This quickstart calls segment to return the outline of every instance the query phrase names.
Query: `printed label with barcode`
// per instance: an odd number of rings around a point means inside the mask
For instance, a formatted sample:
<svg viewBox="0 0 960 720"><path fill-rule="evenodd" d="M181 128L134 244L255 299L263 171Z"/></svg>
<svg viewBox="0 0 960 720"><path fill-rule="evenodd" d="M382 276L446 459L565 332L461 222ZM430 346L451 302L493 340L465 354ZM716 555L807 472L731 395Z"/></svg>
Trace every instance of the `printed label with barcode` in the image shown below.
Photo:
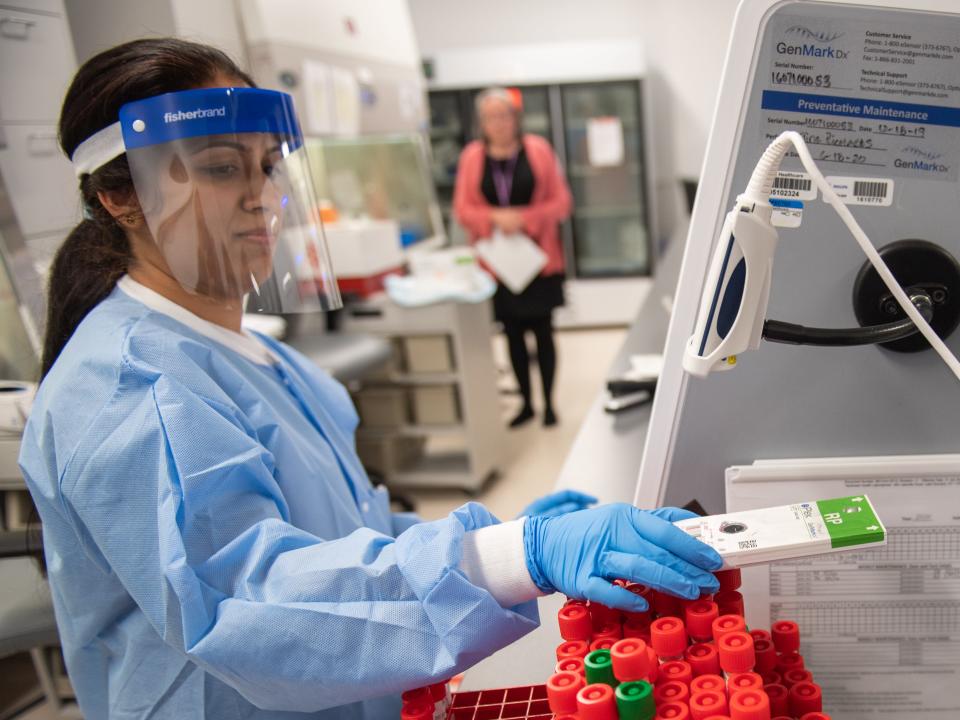
<svg viewBox="0 0 960 720"><path fill-rule="evenodd" d="M894 180L882 178L848 177L829 176L826 180L845 204L852 205L871 205L884 207L892 205L893 200Z"/></svg>
<svg viewBox="0 0 960 720"><path fill-rule="evenodd" d="M814 200L817 195L817 190L813 183L812 179L808 174L800 172L780 171L774 179L771 191L771 197L798 200Z"/></svg>

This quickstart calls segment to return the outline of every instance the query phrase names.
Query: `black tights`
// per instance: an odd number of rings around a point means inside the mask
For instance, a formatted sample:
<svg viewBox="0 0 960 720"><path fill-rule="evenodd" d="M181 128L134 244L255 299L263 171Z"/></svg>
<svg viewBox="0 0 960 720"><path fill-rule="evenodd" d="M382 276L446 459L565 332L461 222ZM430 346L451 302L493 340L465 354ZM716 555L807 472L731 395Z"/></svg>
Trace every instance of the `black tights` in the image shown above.
<svg viewBox="0 0 960 720"><path fill-rule="evenodd" d="M556 367L556 352L553 335L552 314L542 318L528 319L511 319L503 321L504 332L507 338L511 362L524 402L524 408L532 408L531 397L531 386L529 366L530 362L525 339L525 331L532 331L537 341L537 358L543 386L545 410L552 410L552 391Z"/></svg>

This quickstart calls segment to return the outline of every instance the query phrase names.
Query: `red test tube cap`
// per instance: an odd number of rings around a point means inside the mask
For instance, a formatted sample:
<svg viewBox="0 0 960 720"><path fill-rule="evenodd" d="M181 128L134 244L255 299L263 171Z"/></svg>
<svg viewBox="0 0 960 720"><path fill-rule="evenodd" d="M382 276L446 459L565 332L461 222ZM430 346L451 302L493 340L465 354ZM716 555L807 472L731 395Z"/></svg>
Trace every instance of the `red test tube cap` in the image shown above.
<svg viewBox="0 0 960 720"><path fill-rule="evenodd" d="M627 682L645 680L651 671L646 642L641 639L625 638L614 643L610 649L613 671L616 678L621 682Z"/></svg>
<svg viewBox="0 0 960 720"><path fill-rule="evenodd" d="M671 702L658 705L655 720L690 720L690 711L687 703L681 703Z"/></svg>
<svg viewBox="0 0 960 720"><path fill-rule="evenodd" d="M415 705L422 704L432 704L434 701L429 687L421 687L406 691L401 694L401 699L403 704Z"/></svg>
<svg viewBox="0 0 960 720"><path fill-rule="evenodd" d="M578 709L577 697L580 690L585 687L586 683L582 675L574 672L558 672L549 678L546 684L548 703L553 714L576 713Z"/></svg>
<svg viewBox="0 0 960 720"><path fill-rule="evenodd" d="M650 639L650 626L651 620L647 619L640 619L633 617L628 617L622 625L622 630L623 638L636 638L643 639L648 643Z"/></svg>
<svg viewBox="0 0 960 720"><path fill-rule="evenodd" d="M403 720L432 720L435 710L433 702L427 703L418 703L405 703L402 705L400 718Z"/></svg>
<svg viewBox="0 0 960 720"><path fill-rule="evenodd" d="M660 665L658 678L660 682L678 681L688 685L692 681L693 677L691 666L685 661L678 660L676 661L669 661Z"/></svg>
<svg viewBox="0 0 960 720"><path fill-rule="evenodd" d="M615 623L619 624L621 621L621 613L619 610L591 601L588 606L594 629L598 629L604 625Z"/></svg>
<svg viewBox="0 0 960 720"><path fill-rule="evenodd" d="M619 620L606 622L595 628L592 636L594 640L602 638L612 638L614 641L622 638L622 627Z"/></svg>
<svg viewBox="0 0 960 720"><path fill-rule="evenodd" d="M728 710L728 704L726 696L722 691L704 691L696 694L692 696L689 702L690 709L693 720L705 720L712 716L723 716Z"/></svg>
<svg viewBox="0 0 960 720"><path fill-rule="evenodd" d="M709 641L712 637L712 622L719 617L720 613L716 603L708 600L698 600L685 605L685 622L687 631L691 639L700 642Z"/></svg>
<svg viewBox="0 0 960 720"><path fill-rule="evenodd" d="M435 703L439 701L445 700L447 691L447 681L442 681L428 686L433 702Z"/></svg>
<svg viewBox="0 0 960 720"><path fill-rule="evenodd" d="M714 573L720 585L720 591L731 590L738 590L741 586L742 581L741 576L741 572L739 568L734 568L726 570L722 570Z"/></svg>
<svg viewBox="0 0 960 720"><path fill-rule="evenodd" d="M788 688L794 685L805 682L809 683L813 683L813 676L810 671L803 669L794 669L784 672L782 675L783 684Z"/></svg>
<svg viewBox="0 0 960 720"><path fill-rule="evenodd" d="M771 641L763 638L758 638L751 633L754 638L754 645L756 660L756 664L755 669L762 674L762 673L774 671L778 662L777 654Z"/></svg>
<svg viewBox="0 0 960 720"><path fill-rule="evenodd" d="M780 673L773 671L768 671L759 673L763 681L764 686L775 684L784 684Z"/></svg>
<svg viewBox="0 0 960 720"><path fill-rule="evenodd" d="M770 704L771 714L775 716L785 716L789 715L788 689L784 686L780 684L767 684L762 688L768 697Z"/></svg>
<svg viewBox="0 0 960 720"><path fill-rule="evenodd" d="M673 702L678 703L686 703L690 697L690 689L685 683L677 681L658 682L655 687L654 692L654 698L657 705L659 705Z"/></svg>
<svg viewBox="0 0 960 720"><path fill-rule="evenodd" d="M581 688L576 697L577 705L577 715L580 720L617 720L618 714L615 698L614 689L608 685L600 683L595 683Z"/></svg>
<svg viewBox="0 0 960 720"><path fill-rule="evenodd" d="M822 712L812 712L803 715L799 720L831 720L830 716Z"/></svg>
<svg viewBox="0 0 960 720"><path fill-rule="evenodd" d="M683 623L678 617L668 616L659 618L652 623L650 627L651 645L660 658L675 658L682 657L687 646L687 633Z"/></svg>
<svg viewBox="0 0 960 720"><path fill-rule="evenodd" d="M795 685L789 688L789 701L790 715L797 717L810 713L822 711L822 692L820 686L811 682L803 682Z"/></svg>
<svg viewBox="0 0 960 720"><path fill-rule="evenodd" d="M752 637L753 636L755 641L760 639L764 639L772 643L772 637L769 631L762 629L753 629L749 631Z"/></svg>
<svg viewBox="0 0 960 720"><path fill-rule="evenodd" d="M558 623L561 637L565 640L570 641L580 640L589 641L593 632L593 625L590 613L586 606L576 603L572 603L563 606L558 613Z"/></svg>
<svg viewBox="0 0 960 720"><path fill-rule="evenodd" d="M714 595L714 601L718 606L720 614L733 614L743 616L745 609L743 596L738 590L722 590Z"/></svg>
<svg viewBox="0 0 960 720"><path fill-rule="evenodd" d="M800 648L800 637L799 626L795 622L787 620L781 620L773 623L771 627L771 634L774 645L778 653L787 653L798 652Z"/></svg>
<svg viewBox="0 0 960 720"><path fill-rule="evenodd" d="M608 636L595 636L595 639L589 644L589 651L592 652L596 650L605 650L610 649L617 640L615 638Z"/></svg>
<svg viewBox="0 0 960 720"><path fill-rule="evenodd" d="M747 632L731 632L723 635L718 642L719 655L721 668L728 674L749 672L755 667L755 656L753 639Z"/></svg>
<svg viewBox="0 0 960 720"><path fill-rule="evenodd" d="M682 610L680 598L651 589L646 597L651 606L655 615L660 616L667 616L682 617Z"/></svg>
<svg viewBox="0 0 960 720"><path fill-rule="evenodd" d="M802 655L796 652L791 652L778 655L777 665L776 670L782 674L791 670L801 670L805 669L805 663Z"/></svg>
<svg viewBox="0 0 960 720"><path fill-rule="evenodd" d="M659 666L660 660L656 653L650 644L648 643L647 647L648 665L650 669L647 681L653 684L656 682L659 676Z"/></svg>
<svg viewBox="0 0 960 720"><path fill-rule="evenodd" d="M697 643L687 648L685 652L685 659L691 667L694 677L711 674L718 675L721 671L718 651L715 645L711 643Z"/></svg>
<svg viewBox="0 0 960 720"><path fill-rule="evenodd" d="M585 657L589 651L589 647L588 642L581 640L575 640L571 641L566 641L557 646L556 653L557 659L560 660L570 657Z"/></svg>
<svg viewBox="0 0 960 720"><path fill-rule="evenodd" d="M723 677L717 674L706 674L694 678L690 684L691 694L696 695L705 692L717 692L726 695L726 684Z"/></svg>
<svg viewBox="0 0 960 720"><path fill-rule="evenodd" d="M569 657L558 661L554 671L558 673L563 672L574 672L584 676L585 672L585 668L584 659L579 657Z"/></svg>
<svg viewBox="0 0 960 720"><path fill-rule="evenodd" d="M716 642L724 635L731 632L747 632L746 624L743 616L727 614L720 616L713 621L712 628L713 638Z"/></svg>
<svg viewBox="0 0 960 720"><path fill-rule="evenodd" d="M743 672L730 675L727 680L728 689L731 695L742 690L754 689L758 690L763 689L763 680L759 674L752 672Z"/></svg>
<svg viewBox="0 0 960 720"><path fill-rule="evenodd" d="M730 696L730 713L732 720L771 720L770 705L767 695L761 690L745 690Z"/></svg>

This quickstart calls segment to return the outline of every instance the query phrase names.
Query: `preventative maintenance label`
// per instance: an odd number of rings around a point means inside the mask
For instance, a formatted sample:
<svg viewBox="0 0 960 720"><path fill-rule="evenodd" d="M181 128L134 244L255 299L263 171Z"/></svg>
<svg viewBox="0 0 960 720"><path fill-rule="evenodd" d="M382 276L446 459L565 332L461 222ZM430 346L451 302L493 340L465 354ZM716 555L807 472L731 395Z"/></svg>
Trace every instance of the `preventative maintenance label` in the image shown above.
<svg viewBox="0 0 960 720"><path fill-rule="evenodd" d="M867 545L884 545L886 540L886 532L867 496L853 496L696 518L677 522L677 526L716 549L730 568L819 554Z"/></svg>
<svg viewBox="0 0 960 720"><path fill-rule="evenodd" d="M903 25L841 18L817 18L783 14L771 19L771 49L768 72L761 98L763 146L787 129L800 131L825 174L857 177L890 176L956 181L960 164L960 34L935 23Z"/></svg>

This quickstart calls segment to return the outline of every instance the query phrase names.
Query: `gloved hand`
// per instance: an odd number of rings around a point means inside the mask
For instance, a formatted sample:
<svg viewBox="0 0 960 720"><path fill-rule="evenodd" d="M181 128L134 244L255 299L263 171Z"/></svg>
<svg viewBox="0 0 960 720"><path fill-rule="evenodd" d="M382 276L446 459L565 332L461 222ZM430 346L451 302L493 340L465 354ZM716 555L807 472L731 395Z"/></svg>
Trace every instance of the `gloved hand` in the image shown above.
<svg viewBox="0 0 960 720"><path fill-rule="evenodd" d="M721 569L722 560L715 550L672 525L673 521L694 517L693 513L675 508L642 511L628 504L612 504L555 517L532 516L525 519L524 542L527 567L535 584L544 592L560 591L570 597L592 600L624 611L641 612L649 608L645 599L623 588L613 585L611 581L620 578L645 585L662 592L688 599L719 590L719 583L711 572Z"/></svg>
<svg viewBox="0 0 960 720"><path fill-rule="evenodd" d="M517 517L530 516L554 517L580 510L597 503L597 498L574 490L565 490L552 493L532 502L520 513Z"/></svg>

